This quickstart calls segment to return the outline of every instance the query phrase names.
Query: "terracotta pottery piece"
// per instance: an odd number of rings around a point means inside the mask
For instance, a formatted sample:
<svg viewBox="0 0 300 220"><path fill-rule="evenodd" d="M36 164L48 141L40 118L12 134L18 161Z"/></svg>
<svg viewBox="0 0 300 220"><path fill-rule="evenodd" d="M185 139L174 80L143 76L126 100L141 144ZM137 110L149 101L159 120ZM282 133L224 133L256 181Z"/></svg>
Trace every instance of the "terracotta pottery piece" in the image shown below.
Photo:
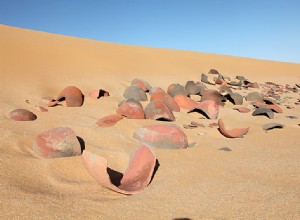
<svg viewBox="0 0 300 220"><path fill-rule="evenodd" d="M67 157L79 155L81 154L81 147L78 139L72 129L67 127L58 127L60 128L55 128L45 131L39 135L37 137L33 145L33 149L35 153L42 157L48 158Z"/></svg>
<svg viewBox="0 0 300 220"><path fill-rule="evenodd" d="M96 124L100 127L110 127L114 125L119 121L123 119L123 116L122 116L118 114L111 114L113 115L109 115L102 118L97 121Z"/></svg>
<svg viewBox="0 0 300 220"><path fill-rule="evenodd" d="M188 140L186 135L180 128L175 125L171 124L155 124L157 125L152 125L143 127L136 130L133 137L141 142L141 143L149 145L154 147L161 148L176 149L187 148L188 146Z"/></svg>
<svg viewBox="0 0 300 220"><path fill-rule="evenodd" d="M231 102L235 105L242 105L243 103L243 96L242 96L238 93L230 93L225 96L230 102Z"/></svg>
<svg viewBox="0 0 300 220"><path fill-rule="evenodd" d="M215 74L219 75L219 72L218 71L214 69L210 69L208 73L209 74Z"/></svg>
<svg viewBox="0 0 300 220"><path fill-rule="evenodd" d="M197 84L193 81L187 81L186 86L185 84L185 89L188 93L188 95L196 95L200 93L203 89L198 85L200 84Z"/></svg>
<svg viewBox="0 0 300 220"><path fill-rule="evenodd" d="M254 91L254 92L249 93L245 98L247 101L262 101L263 99L264 98L262 93Z"/></svg>
<svg viewBox="0 0 300 220"><path fill-rule="evenodd" d="M37 119L37 116L35 114L28 110L24 109L16 109L12 111L9 114L10 119L17 121L33 121Z"/></svg>
<svg viewBox="0 0 300 220"><path fill-rule="evenodd" d="M141 79L133 79L131 83L131 85L135 85L140 87L146 92L150 91L151 87L147 82Z"/></svg>
<svg viewBox="0 0 300 220"><path fill-rule="evenodd" d="M111 96L108 94L110 93L106 91L101 89L100 90L98 89L96 90L94 90L89 93L89 97L95 99L99 99L100 97L104 97Z"/></svg>
<svg viewBox="0 0 300 220"><path fill-rule="evenodd" d="M275 128L280 128L278 129L284 128L284 125L283 124L275 123L270 123L262 125L263 130L267 131L270 130L274 129Z"/></svg>
<svg viewBox="0 0 300 220"><path fill-rule="evenodd" d="M167 92L168 94L173 97L179 94L183 95L188 96L188 93L182 85L178 84L172 84L168 87Z"/></svg>
<svg viewBox="0 0 300 220"><path fill-rule="evenodd" d="M201 77L201 82L206 83L211 85L215 85L215 83L211 82L208 80L208 76L204 74L202 74Z"/></svg>
<svg viewBox="0 0 300 220"><path fill-rule="evenodd" d="M205 100L200 102L194 107L188 110L188 113L193 112L199 110L200 110L200 113L205 113L203 114L206 118L211 119L217 119L218 117L219 109L219 105L217 104L215 100Z"/></svg>
<svg viewBox="0 0 300 220"><path fill-rule="evenodd" d="M221 95L217 90L203 90L201 93L201 101L209 100L213 100L216 101L217 104L221 106L225 106L224 105L223 101L226 101L226 98Z"/></svg>
<svg viewBox="0 0 300 220"><path fill-rule="evenodd" d="M227 93L228 94L234 92L227 86L220 86L218 89L220 93Z"/></svg>
<svg viewBox="0 0 300 220"><path fill-rule="evenodd" d="M48 109L42 106L36 106L36 109L40 111L41 112L48 112Z"/></svg>
<svg viewBox="0 0 300 220"><path fill-rule="evenodd" d="M148 100L147 96L145 92L141 87L134 85L133 86L129 86L125 91L123 95L126 99L134 99L138 101L146 101Z"/></svg>
<svg viewBox="0 0 300 220"><path fill-rule="evenodd" d="M249 113L251 110L249 108L242 106L238 106L233 108L235 110L237 110L242 113Z"/></svg>
<svg viewBox="0 0 300 220"><path fill-rule="evenodd" d="M232 81L228 82L228 85L235 86L242 86L243 85L243 81L239 80L240 81Z"/></svg>
<svg viewBox="0 0 300 220"><path fill-rule="evenodd" d="M147 119L158 120L175 121L175 118L172 112L167 105L163 101L159 100L153 100L155 101L151 101L145 108L144 113L145 111L145 116Z"/></svg>
<svg viewBox="0 0 300 220"><path fill-rule="evenodd" d="M268 118L273 119L274 117L274 113L268 108L262 107L260 107L256 109L252 114L253 116L262 115L266 115Z"/></svg>
<svg viewBox="0 0 300 220"><path fill-rule="evenodd" d="M184 109L189 110L193 108L197 105L197 102L190 98L184 95L180 94L177 95L173 97L176 103L177 103L179 107Z"/></svg>
<svg viewBox="0 0 300 220"><path fill-rule="evenodd" d="M140 102L136 100L129 99L122 102L120 104L116 111L116 113L129 119L145 119L145 116L143 108Z"/></svg>
<svg viewBox="0 0 300 220"><path fill-rule="evenodd" d="M102 186L116 192L128 195L136 194L144 190L149 184L154 173L156 162L156 158L154 154L151 149L147 146L141 145L135 152L129 164L127 169L124 174L115 171L108 167L108 162L105 158L85 150L83 151L82 158L83 163L89 174Z"/></svg>
<svg viewBox="0 0 300 220"><path fill-rule="evenodd" d="M219 130L222 135L228 138L240 138L244 136L242 135L244 135L249 131L249 127L247 128L235 128L231 130L227 130L225 127L224 123L220 118L218 121Z"/></svg>
<svg viewBox="0 0 300 220"><path fill-rule="evenodd" d="M180 108L173 98L163 90L161 89L162 90L157 89L156 91L152 91L151 94L150 101L160 100L164 102L169 108L171 111L178 112L180 111Z"/></svg>
<svg viewBox="0 0 300 220"><path fill-rule="evenodd" d="M61 101L65 100L66 102L66 106L69 107L79 107L83 105L83 101L84 97L80 89L74 86L70 86L63 89L63 90L58 96L56 100L60 102Z"/></svg>

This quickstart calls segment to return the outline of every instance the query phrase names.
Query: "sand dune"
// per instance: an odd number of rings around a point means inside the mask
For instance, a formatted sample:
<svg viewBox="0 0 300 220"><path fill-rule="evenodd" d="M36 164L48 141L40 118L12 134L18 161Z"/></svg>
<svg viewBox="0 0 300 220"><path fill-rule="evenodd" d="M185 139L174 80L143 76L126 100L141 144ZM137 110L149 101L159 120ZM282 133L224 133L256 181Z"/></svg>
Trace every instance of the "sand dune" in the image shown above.
<svg viewBox="0 0 300 220"><path fill-rule="evenodd" d="M132 137L138 128L148 125L169 123L155 120L123 119L112 127L101 128L96 125L97 120L109 114L114 114L119 102L123 100L123 93L133 78L141 78L153 86L158 86L166 90L171 83L185 84L189 80L200 81L200 76L213 68L223 74L232 78L237 75L242 75L251 81L261 83L269 81L283 85L300 83L300 64L277 62L203 53L124 45L58 35L0 25L0 156L0 215L1 219L84 219L174 219L179 218L202 219L299 219L300 215L300 168L299 130L300 106L294 104L299 97L299 92L282 93L282 105L283 113L275 115L274 119L239 112L232 109L233 105L227 102L220 110L218 118L222 118L227 128L239 128L250 127L249 132L242 138L229 139L225 137L215 128L208 127L209 124L218 120L199 119L201 115L194 113L187 114L185 110L174 112L175 122L187 135L189 143L196 142L193 147L185 149L154 149L155 153L160 165L150 185L141 193L131 196L122 195L102 187L86 171L80 156L46 159L38 157L32 149L32 145L37 135L46 130L57 127L69 127L84 140L86 149L106 158L111 168L124 172L129 162L131 152L138 147L138 141ZM40 112L34 107L41 104L41 97L56 97L63 88L72 85L80 88L85 97L83 107L70 108L62 106L50 108L48 112ZM17 108L27 109L37 114L37 120L20 122L9 120L9 112ZM88 93L95 89L103 89L110 92L110 96L95 100L88 97ZM261 126L273 122L284 124L284 128L265 132ZM206 126L193 129L183 129L183 125L196 121ZM240 90L242 95L259 89ZM224 147L231 148L229 152L218 150ZM207 85L208 88L216 90L217 86ZM297 119L286 118L294 115ZM148 102L142 102L144 107ZM290 109L286 105L294 107Z"/></svg>

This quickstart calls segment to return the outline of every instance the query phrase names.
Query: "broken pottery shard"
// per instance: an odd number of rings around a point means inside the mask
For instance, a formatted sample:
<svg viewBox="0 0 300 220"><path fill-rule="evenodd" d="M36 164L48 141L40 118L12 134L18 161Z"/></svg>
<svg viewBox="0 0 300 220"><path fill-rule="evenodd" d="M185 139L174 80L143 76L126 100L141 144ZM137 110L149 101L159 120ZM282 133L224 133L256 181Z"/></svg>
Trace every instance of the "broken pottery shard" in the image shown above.
<svg viewBox="0 0 300 220"><path fill-rule="evenodd" d="M238 80L240 81L232 81L228 82L229 85L234 86L242 86L243 82L244 81Z"/></svg>
<svg viewBox="0 0 300 220"><path fill-rule="evenodd" d="M35 108L41 112L48 112L48 109L42 106L36 106Z"/></svg>
<svg viewBox="0 0 300 220"><path fill-rule="evenodd" d="M214 69L210 69L208 73L209 74L215 74L219 75L219 72L218 71Z"/></svg>
<svg viewBox="0 0 300 220"><path fill-rule="evenodd" d="M16 109L12 111L9 114L10 119L17 121L32 121L37 119L37 116L35 114L28 110L24 109Z"/></svg>
<svg viewBox="0 0 300 220"><path fill-rule="evenodd" d="M230 148L226 147L222 147L222 148L217 149L219 150L228 152L232 151Z"/></svg>
<svg viewBox="0 0 300 220"><path fill-rule="evenodd" d="M236 76L235 78L241 81L245 81L247 79L243 76Z"/></svg>
<svg viewBox="0 0 300 220"><path fill-rule="evenodd" d="M155 101L151 101L145 108L144 113L145 111L145 116L147 119L158 120L175 121L175 118L172 112L169 108L163 101L159 100L153 100Z"/></svg>
<svg viewBox="0 0 300 220"><path fill-rule="evenodd" d="M71 129L67 127L58 127L60 128L55 128L45 131L39 135L37 137L34 144L33 143L33 148L34 152L38 154L39 156L47 158L66 157L74 156L82 154L81 153L81 147L77 137L76 136L72 129Z"/></svg>
<svg viewBox="0 0 300 220"><path fill-rule="evenodd" d="M220 93L232 93L232 90L227 86L220 86L218 89Z"/></svg>
<svg viewBox="0 0 300 220"><path fill-rule="evenodd" d="M270 130L271 130L275 128L282 128L285 126L283 124L275 123L270 123L262 125L263 130L267 130L265 131Z"/></svg>
<svg viewBox="0 0 300 220"><path fill-rule="evenodd" d="M120 103L118 109L117 107L116 113L129 119L145 119L145 116L143 108L140 102L136 100L130 99L128 100L126 100Z"/></svg>
<svg viewBox="0 0 300 220"><path fill-rule="evenodd" d="M129 86L125 91L123 95L126 99L134 99L140 101L147 101L148 99L146 94L142 88L138 86L134 85L133 86Z"/></svg>
<svg viewBox="0 0 300 220"><path fill-rule="evenodd" d="M105 158L85 150L83 151L82 158L83 163L89 174L102 186L109 189L119 193L130 195L131 194L136 194L144 190L148 186L151 181L152 176L155 172L156 158L154 154L151 149L147 146L141 145L135 152L131 160L127 169L124 174L115 171L108 167L108 163Z"/></svg>
<svg viewBox="0 0 300 220"><path fill-rule="evenodd" d="M136 130L133 137L138 140L142 143L159 148L165 148L176 149L187 148L188 146L188 140L186 135L180 128L175 125L171 124L158 124L156 125L152 125L143 127Z"/></svg>
<svg viewBox="0 0 300 220"><path fill-rule="evenodd" d="M100 90L98 89L96 90L94 90L89 93L89 97L95 99L99 99L101 97L105 97L109 96L109 92L106 91L101 89Z"/></svg>
<svg viewBox="0 0 300 220"><path fill-rule="evenodd" d="M249 131L249 127L247 128L236 128L231 130L227 130L225 127L224 123L220 118L218 121L219 130L222 135L228 138L236 138L240 137L239 138L243 137L243 135L244 135Z"/></svg>
<svg viewBox="0 0 300 220"><path fill-rule="evenodd" d="M188 113L193 112L199 110L200 110L200 113L204 113L204 115L206 118L213 119L217 119L219 111L219 106L216 102L215 100L205 100L200 102L194 107L188 110Z"/></svg>
<svg viewBox="0 0 300 220"><path fill-rule="evenodd" d="M164 102L169 108L171 111L178 112L180 111L180 108L173 98L163 90L162 89L158 89L156 90L151 92L150 102L151 101L160 100Z"/></svg>
<svg viewBox="0 0 300 220"><path fill-rule="evenodd" d="M238 93L230 93L225 96L230 102L231 102L235 105L242 105L243 103L243 96L242 96Z"/></svg>
<svg viewBox="0 0 300 220"><path fill-rule="evenodd" d="M262 93L258 92L252 92L248 94L245 98L247 101L260 101L264 98Z"/></svg>
<svg viewBox="0 0 300 220"><path fill-rule="evenodd" d="M135 85L140 87L146 92L150 91L151 87L147 82L141 79L133 79L131 83L131 85Z"/></svg>
<svg viewBox="0 0 300 220"><path fill-rule="evenodd" d="M189 125L184 124L183 127L183 128L188 129L193 129L198 127L196 126L191 124Z"/></svg>
<svg viewBox="0 0 300 220"><path fill-rule="evenodd" d="M202 74L201 77L201 82L206 83L211 85L215 85L215 83L213 83L208 80L208 76L204 74Z"/></svg>
<svg viewBox="0 0 300 220"><path fill-rule="evenodd" d="M203 90L201 93L201 101L209 100L213 100L216 101L217 104L221 106L225 106L224 105L223 101L226 101L226 98L221 95L217 90Z"/></svg>
<svg viewBox="0 0 300 220"><path fill-rule="evenodd" d="M247 113L251 111L249 108L242 106L238 106L233 108L235 110L237 110L242 113Z"/></svg>
<svg viewBox="0 0 300 220"><path fill-rule="evenodd" d="M190 95L196 95L200 93L202 89L201 88L199 85L198 83L198 85L193 81L187 81L186 86L185 84L185 89L188 93Z"/></svg>
<svg viewBox="0 0 300 220"><path fill-rule="evenodd" d="M116 124L116 123L122 119L123 119L123 116L122 116L118 114L111 114L113 115L109 115L102 118L97 121L96 124L100 127L110 127Z"/></svg>
<svg viewBox="0 0 300 220"><path fill-rule="evenodd" d="M62 101L65 100L66 102L66 106L69 107L79 107L83 105L83 99L84 97L80 89L74 86L70 86L63 89L63 90L58 96L56 100L58 101Z"/></svg>
<svg viewBox="0 0 300 220"><path fill-rule="evenodd" d="M188 110L194 108L197 104L197 102L190 98L184 95L180 94L177 95L173 97L175 101L181 109L182 108Z"/></svg>
<svg viewBox="0 0 300 220"><path fill-rule="evenodd" d="M193 125L199 127L206 127L202 124L194 121L191 121L191 125Z"/></svg>
<svg viewBox="0 0 300 220"><path fill-rule="evenodd" d="M180 94L183 95L188 96L188 93L182 85L178 84L172 84L168 87L167 92L168 94L173 97L176 95Z"/></svg>
<svg viewBox="0 0 300 220"><path fill-rule="evenodd" d="M273 119L274 117L274 112L273 114L272 110L269 109L264 107L260 107L256 109L252 114L253 116L260 115L266 115L268 118Z"/></svg>

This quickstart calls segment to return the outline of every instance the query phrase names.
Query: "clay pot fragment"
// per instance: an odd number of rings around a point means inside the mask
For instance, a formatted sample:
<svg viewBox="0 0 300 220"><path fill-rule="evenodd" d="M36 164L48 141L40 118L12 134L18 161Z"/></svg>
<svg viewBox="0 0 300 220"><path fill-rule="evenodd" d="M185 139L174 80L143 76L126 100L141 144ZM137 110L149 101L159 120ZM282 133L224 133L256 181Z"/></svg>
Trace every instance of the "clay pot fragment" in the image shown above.
<svg viewBox="0 0 300 220"><path fill-rule="evenodd" d="M219 72L218 71L214 69L210 69L208 73L209 74L214 74L219 75Z"/></svg>
<svg viewBox="0 0 300 220"><path fill-rule="evenodd" d="M141 79L133 79L131 83L131 85L135 85L140 87L146 92L150 91L151 87L147 82Z"/></svg>
<svg viewBox="0 0 300 220"><path fill-rule="evenodd" d="M109 115L102 118L97 121L96 124L100 127L110 127L114 125L119 121L123 119L123 116L122 116L118 114L111 114L113 115Z"/></svg>
<svg viewBox="0 0 300 220"><path fill-rule="evenodd" d="M241 81L232 81L228 82L229 85L234 86L242 86L243 85L243 81L239 80Z"/></svg>
<svg viewBox="0 0 300 220"><path fill-rule="evenodd" d="M63 101L64 99L66 102L66 106L69 107L79 107L83 105L83 101L84 97L80 89L74 86L70 86L63 89L63 90L58 96L56 100L59 102Z"/></svg>
<svg viewBox="0 0 300 220"><path fill-rule="evenodd" d="M156 90L151 92L150 102L151 101L160 100L164 102L169 108L171 111L178 112L180 111L180 108L173 98L163 90L161 89L156 89Z"/></svg>
<svg viewBox="0 0 300 220"><path fill-rule="evenodd" d="M94 90L89 93L89 97L95 99L99 99L100 97L104 97L111 96L108 94L110 93L102 89L99 90L99 89L96 90Z"/></svg>
<svg viewBox="0 0 300 220"><path fill-rule="evenodd" d="M156 158L154 154L151 149L147 146L141 145L135 152L129 164L127 169L124 174L123 174L108 167L108 163L105 158L85 150L82 155L82 160L85 167L90 175L102 186L116 192L127 195L136 194L144 190L148 186L155 171L156 163Z"/></svg>
<svg viewBox="0 0 300 220"><path fill-rule="evenodd" d="M196 95L198 94L203 90L199 84L197 84L193 81L187 81L186 86L185 84L185 89L188 93L188 95Z"/></svg>
<svg viewBox="0 0 300 220"><path fill-rule="evenodd" d="M273 114L272 110L269 109L264 107L260 107L256 109L252 114L253 116L262 115L266 115L268 118L273 119L274 117L274 112Z"/></svg>
<svg viewBox="0 0 300 220"><path fill-rule="evenodd" d="M123 95L126 99L134 99L138 101L147 101L148 99L146 94L142 88L138 86L134 85L133 86L129 86L125 91Z"/></svg>
<svg viewBox="0 0 300 220"><path fill-rule="evenodd" d="M184 109L189 110L193 108L197 105L197 102L190 98L184 95L180 94L177 95L173 97L176 103L177 103L179 107Z"/></svg>
<svg viewBox="0 0 300 220"><path fill-rule="evenodd" d="M263 130L267 131L270 130L274 129L275 128L280 128L280 129L284 127L284 125L283 124L275 123L270 123L262 125Z"/></svg>
<svg viewBox="0 0 300 220"><path fill-rule="evenodd" d="M171 121L175 121L175 118L172 112L167 105L163 101L159 100L154 100L156 101L151 101L145 108L144 113L145 111L145 117L148 119L156 120Z"/></svg>
<svg viewBox="0 0 300 220"><path fill-rule="evenodd" d="M249 126L248 128L235 128L231 130L227 130L225 127L225 125L223 121L221 120L223 119L219 119L218 122L219 130L222 135L228 138L242 138L244 134L245 135L249 130Z"/></svg>
<svg viewBox="0 0 300 220"><path fill-rule="evenodd" d="M222 147L222 148L217 149L219 150L228 152L232 151L230 148L226 147Z"/></svg>
<svg viewBox="0 0 300 220"><path fill-rule="evenodd" d="M55 128L45 131L38 135L33 145L33 149L35 153L42 157L48 158L67 157L79 155L81 154L81 148L80 143L77 137L71 128L65 127L58 127L60 128Z"/></svg>
<svg viewBox="0 0 300 220"><path fill-rule="evenodd" d="M48 112L48 109L42 106L36 106L35 108L41 112Z"/></svg>
<svg viewBox="0 0 300 220"><path fill-rule="evenodd" d="M140 102L134 99L129 99L120 103L118 109L117 107L116 113L129 119L145 119L145 115L144 112L143 107Z"/></svg>
<svg viewBox="0 0 300 220"><path fill-rule="evenodd" d="M206 127L202 124L194 121L191 121L191 125L193 125L199 127Z"/></svg>
<svg viewBox="0 0 300 220"><path fill-rule="evenodd" d="M221 94L223 93L227 93L228 94L234 92L227 86L220 86L218 89Z"/></svg>
<svg viewBox="0 0 300 220"><path fill-rule="evenodd" d="M223 101L226 101L226 98L221 95L217 90L203 90L201 93L201 101L210 100L214 100L218 105L223 106L224 106L224 105Z"/></svg>
<svg viewBox="0 0 300 220"><path fill-rule="evenodd" d="M245 81L247 79L243 76L236 76L235 78L239 80L240 81Z"/></svg>
<svg viewBox="0 0 300 220"><path fill-rule="evenodd" d="M204 74L202 74L201 77L201 82L206 83L211 85L215 85L215 83L211 82L208 80L208 76Z"/></svg>
<svg viewBox="0 0 300 220"><path fill-rule="evenodd" d="M245 98L247 101L262 101L263 99L264 98L262 93L254 91L254 92L249 93Z"/></svg>
<svg viewBox="0 0 300 220"><path fill-rule="evenodd" d="M237 110L242 113L247 113L251 111L249 108L242 106L237 106L232 109Z"/></svg>
<svg viewBox="0 0 300 220"><path fill-rule="evenodd" d="M235 105L242 105L243 103L243 96L242 96L238 93L230 93L225 96L230 102L231 102Z"/></svg>
<svg viewBox="0 0 300 220"><path fill-rule="evenodd" d="M17 121L33 121L37 119L37 116L35 114L28 110L24 109L16 109L12 111L9 114L10 119Z"/></svg>
<svg viewBox="0 0 300 220"><path fill-rule="evenodd" d="M168 87L167 92L168 94L173 97L179 94L183 95L188 96L188 93L182 85L178 84L172 84Z"/></svg>
<svg viewBox="0 0 300 220"><path fill-rule="evenodd" d="M198 112L204 115L206 118L211 119L217 119L219 111L219 106L216 102L215 100L205 100L205 101L198 102L196 106L188 110L188 113L197 111Z"/></svg>
<svg viewBox="0 0 300 220"><path fill-rule="evenodd" d="M188 140L186 135L180 128L175 125L171 124L155 124L157 125L152 125L143 127L136 130L133 137L138 140L142 143L148 145L159 148L180 149L189 147L188 146Z"/></svg>

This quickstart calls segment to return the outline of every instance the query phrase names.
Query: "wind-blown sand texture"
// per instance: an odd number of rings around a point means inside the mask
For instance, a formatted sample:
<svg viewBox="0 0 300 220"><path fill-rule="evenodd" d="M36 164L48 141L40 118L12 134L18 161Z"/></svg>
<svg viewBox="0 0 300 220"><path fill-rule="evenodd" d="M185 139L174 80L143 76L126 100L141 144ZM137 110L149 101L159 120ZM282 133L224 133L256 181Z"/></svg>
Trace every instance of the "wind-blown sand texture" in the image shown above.
<svg viewBox="0 0 300 220"><path fill-rule="evenodd" d="M261 85L268 81L276 84L293 86L300 83L300 64L275 62L220 55L115 44L46 33L0 25L0 177L0 219L174 219L178 218L201 219L300 219L300 147L299 130L300 106L295 104L299 98L299 90L283 92L280 98L282 113L274 113L274 120L264 116L251 116L255 107L244 99L243 106L252 110L248 113L241 113L233 109L234 105L228 101L219 110L218 118L222 118L227 128L237 128L250 127L249 132L242 138L227 138L220 134L217 128L209 125L218 121L208 119L196 112L189 113L184 109L173 113L176 120L170 123L178 125L186 134L190 143L196 142L195 146L184 149L172 149L152 148L160 165L150 185L140 194L129 196L120 194L99 185L86 170L80 156L56 158L43 158L36 155L32 148L34 141L41 132L58 127L70 127L81 140L85 149L105 158L111 168L124 173L129 163L131 152L137 149L139 142L132 136L137 129L145 126L157 124L167 124L171 122L145 119L123 119L111 127L99 127L95 122L106 116L115 114L119 103L124 100L123 93L135 78L143 79L152 86L157 86L167 91L168 86L174 83L178 83L184 86L188 81L201 81L201 73L206 74L211 79L216 75L208 73L211 68L235 81L234 77L241 74L252 83L256 82ZM84 96L84 104L80 107L66 107L63 103L53 107L47 107L48 102L54 100L61 91L68 86L74 86L80 89ZM34 113L38 118L33 121L15 121L10 119L9 113L16 109L26 109ZM110 95L99 99L89 98L89 92L101 89L108 91ZM276 129L266 133L261 126L268 123L279 123L284 125L284 129ZM237 89L233 91L245 96L250 92L263 90L259 88ZM204 125L185 130L182 125L194 122ZM208 89L217 89L219 85L205 84ZM141 101L144 108L151 98L148 93L148 101ZM195 101L200 101L201 96L191 95Z"/></svg>

